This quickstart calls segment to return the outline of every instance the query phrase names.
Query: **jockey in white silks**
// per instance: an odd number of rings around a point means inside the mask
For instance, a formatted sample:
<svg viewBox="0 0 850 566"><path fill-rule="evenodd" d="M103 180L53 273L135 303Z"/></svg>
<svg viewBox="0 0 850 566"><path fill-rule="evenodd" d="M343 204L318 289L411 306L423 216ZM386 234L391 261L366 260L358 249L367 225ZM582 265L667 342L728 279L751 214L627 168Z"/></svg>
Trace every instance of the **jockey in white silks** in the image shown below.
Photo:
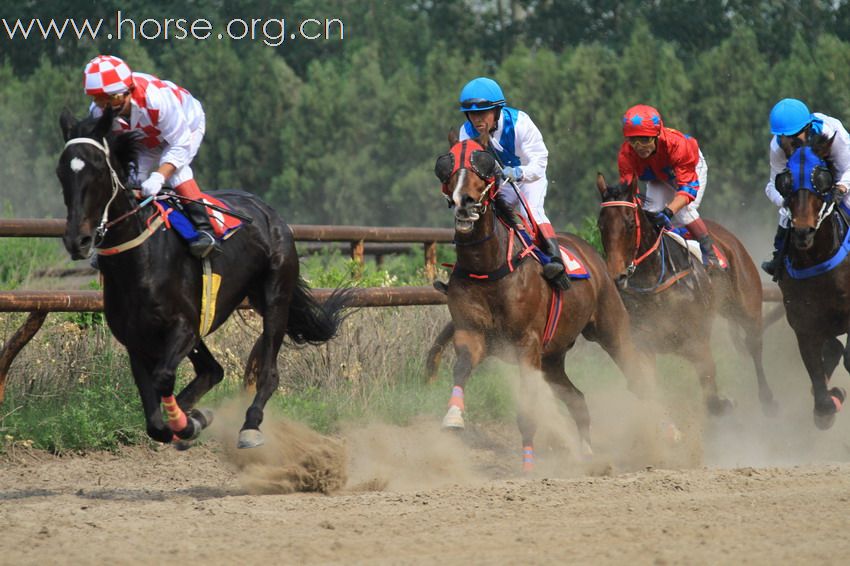
<svg viewBox="0 0 850 566"><path fill-rule="evenodd" d="M782 146L785 141L787 147L801 146L809 141L812 136L820 135L827 139L832 138L829 155L825 159L832 170L837 194L843 196L840 203L850 208L850 194L847 189L850 185L850 135L839 120L821 113L811 113L806 104L797 99L786 98L779 101L772 109L769 117L772 137L769 148L770 176L765 187L765 192L769 200L779 208L779 220L774 242L774 250L772 259L761 264L762 269L770 275L776 277L784 245L790 226L790 215L785 205L784 198L775 187L775 177L786 169L788 158Z"/></svg>
<svg viewBox="0 0 850 566"><path fill-rule="evenodd" d="M564 266L555 232L544 210L544 203L548 183L546 175L548 152L539 129L526 112L507 106L501 87L494 80L481 76L464 85L459 98L460 108L468 120L460 127L459 137L460 141L478 137L480 133L489 132L493 152L502 166L502 186L494 200L500 208L519 212L532 226L538 226L540 250L547 256L543 269L544 278L554 287L566 290L570 285ZM511 187L510 182L515 185L528 207L522 204L516 190Z"/></svg>
<svg viewBox="0 0 850 566"><path fill-rule="evenodd" d="M131 175L130 182L139 186L145 198L158 194L164 185L170 185L178 195L200 201L202 194L196 182L190 165L197 153L205 133L205 115L201 104L186 89L148 74L133 72L123 60L110 55L98 55L87 64L84 71L84 90L93 100L90 110L92 116L99 117L108 104L112 107L115 117L112 130L122 132L136 131L141 138L137 169ZM200 202L183 201L183 207L199 233L199 237L189 243L190 253L202 259L218 249L206 207Z"/></svg>

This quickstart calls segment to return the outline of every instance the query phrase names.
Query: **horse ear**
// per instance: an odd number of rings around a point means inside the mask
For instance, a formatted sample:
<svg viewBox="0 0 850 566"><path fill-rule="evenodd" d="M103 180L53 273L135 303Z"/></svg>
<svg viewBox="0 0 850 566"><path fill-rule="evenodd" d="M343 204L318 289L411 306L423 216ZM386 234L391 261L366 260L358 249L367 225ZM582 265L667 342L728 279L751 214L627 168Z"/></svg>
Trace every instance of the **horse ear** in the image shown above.
<svg viewBox="0 0 850 566"><path fill-rule="evenodd" d="M457 128L453 128L449 130L447 138L449 143L449 147L454 146L459 140L459 134Z"/></svg>
<svg viewBox="0 0 850 566"><path fill-rule="evenodd" d="M604 177L601 172L597 172L597 176L596 185L598 190L603 197L607 190L607 185Z"/></svg>
<svg viewBox="0 0 850 566"><path fill-rule="evenodd" d="M72 130L77 123L77 121L68 109L66 107L60 115L59 123L63 138L66 142L70 139Z"/></svg>
<svg viewBox="0 0 850 566"><path fill-rule="evenodd" d="M831 137L827 138L824 136L819 136L819 139L816 139L812 145L812 148L815 154L822 159L828 158L837 132L835 132Z"/></svg>
<svg viewBox="0 0 850 566"><path fill-rule="evenodd" d="M92 132L92 137L98 140L105 138L112 128L112 126L114 113L112 107L108 105L104 108L102 116L98 120Z"/></svg>

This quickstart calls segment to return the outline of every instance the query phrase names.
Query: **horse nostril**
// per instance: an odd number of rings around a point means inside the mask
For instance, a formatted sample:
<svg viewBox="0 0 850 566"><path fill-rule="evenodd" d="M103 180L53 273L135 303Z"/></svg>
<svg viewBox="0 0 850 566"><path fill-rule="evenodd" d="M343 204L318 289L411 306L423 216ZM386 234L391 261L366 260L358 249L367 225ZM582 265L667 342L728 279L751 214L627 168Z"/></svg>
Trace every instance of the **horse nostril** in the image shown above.
<svg viewBox="0 0 850 566"><path fill-rule="evenodd" d="M89 236L83 236L79 238L78 245L80 249L86 249L90 246L92 242L92 238Z"/></svg>

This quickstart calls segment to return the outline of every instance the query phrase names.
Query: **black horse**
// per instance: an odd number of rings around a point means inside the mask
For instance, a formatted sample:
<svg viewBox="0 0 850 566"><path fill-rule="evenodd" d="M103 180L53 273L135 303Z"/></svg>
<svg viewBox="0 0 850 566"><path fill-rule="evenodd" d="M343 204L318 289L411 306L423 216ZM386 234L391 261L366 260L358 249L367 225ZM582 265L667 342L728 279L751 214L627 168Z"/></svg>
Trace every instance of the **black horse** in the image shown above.
<svg viewBox="0 0 850 566"><path fill-rule="evenodd" d="M113 334L126 347L146 418L148 435L159 442L193 438L210 422L211 412L193 408L200 398L224 377L223 369L201 339L202 263L190 255L186 243L172 230L155 229L157 214L151 206L139 209L132 192L123 187L137 152L137 140L131 133L112 133L112 112L108 109L100 119L91 118L78 122L65 111L59 121L66 144L56 167L67 209L67 227L62 241L73 259L84 259L96 251L119 247L128 249L115 254L98 256L103 279L105 317ZM214 194L239 214L252 218L228 239L221 254L211 259L212 274L220 274L220 283L205 330L211 332L221 325L245 298L263 318L263 330L250 353L249 366L257 368L257 389L237 442L240 448L260 446L264 440L260 429L265 405L278 386L277 356L285 334L298 343L320 343L335 337L350 297L347 291L335 292L325 304L318 304L299 275L299 263L290 229L273 209L250 193L223 190ZM174 399L176 367L188 355L197 375ZM169 417L165 422L160 406L161 400Z"/></svg>
<svg viewBox="0 0 850 566"><path fill-rule="evenodd" d="M811 145L785 149L789 155L787 169L776 177L776 187L786 200L791 219L792 229L786 257L778 283L782 293L788 322L796 335L801 356L810 378L814 400L814 421L819 428L826 429L832 426L836 414L841 408L846 396L844 389L829 386L830 377L843 355L844 365L850 372L850 351L837 337L850 331L850 233L849 211L840 204L842 196L836 193L831 171L823 156L828 155L832 140L817 136Z"/></svg>

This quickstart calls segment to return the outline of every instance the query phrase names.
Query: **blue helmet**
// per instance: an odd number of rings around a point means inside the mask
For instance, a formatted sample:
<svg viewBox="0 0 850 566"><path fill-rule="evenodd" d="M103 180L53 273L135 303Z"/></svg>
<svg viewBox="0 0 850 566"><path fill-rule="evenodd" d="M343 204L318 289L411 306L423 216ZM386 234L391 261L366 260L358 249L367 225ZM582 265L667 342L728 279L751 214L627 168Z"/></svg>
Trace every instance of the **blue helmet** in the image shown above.
<svg viewBox="0 0 850 566"><path fill-rule="evenodd" d="M461 112L479 111L505 106L505 98L501 88L494 80L484 77L478 77L467 83L463 88L459 96L460 108Z"/></svg>
<svg viewBox="0 0 850 566"><path fill-rule="evenodd" d="M799 133L812 122L813 117L806 104L797 99L790 98L786 98L779 101L773 108L770 113L769 121L772 134L789 136Z"/></svg>

